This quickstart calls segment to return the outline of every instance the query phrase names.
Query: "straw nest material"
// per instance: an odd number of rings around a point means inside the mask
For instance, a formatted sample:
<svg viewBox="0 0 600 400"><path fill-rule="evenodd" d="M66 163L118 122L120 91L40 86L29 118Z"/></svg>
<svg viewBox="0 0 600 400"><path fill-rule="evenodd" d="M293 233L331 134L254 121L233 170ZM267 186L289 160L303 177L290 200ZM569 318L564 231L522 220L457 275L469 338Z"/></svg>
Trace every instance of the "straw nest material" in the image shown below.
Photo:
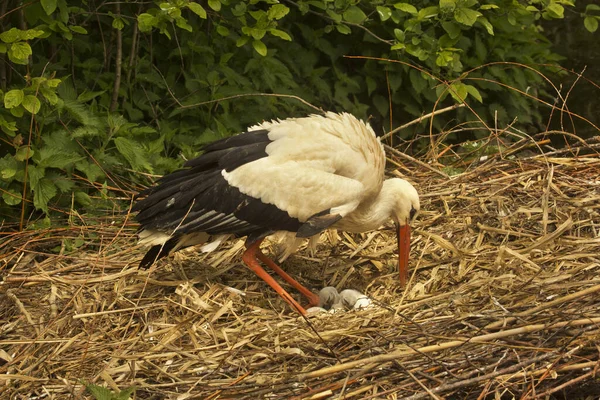
<svg viewBox="0 0 600 400"><path fill-rule="evenodd" d="M369 295L377 304L365 310L320 314L304 320L240 262L243 240L230 241L211 254L201 254L189 248L143 272L136 267L144 249L135 246L135 226L121 217L91 224L82 222L64 230L25 232L10 237L1 245L0 380L1 398L22 399L91 398L82 383L89 382L115 390L136 386L135 399L203 399L260 398L330 399L527 398L595 398L600 395L599 364L600 322L600 161L595 155L572 158L541 155L511 160L498 156L451 178L433 168L409 162L396 173L409 175L422 195L422 210L413 228L410 284L405 292L398 286L395 233L390 229L359 235L327 232L314 255L302 249L284 263L284 268L315 291L327 285L357 289ZM79 240L79 250L69 252L66 244ZM61 255L52 255L48 248L62 245ZM277 246L266 243L272 255Z"/></svg>

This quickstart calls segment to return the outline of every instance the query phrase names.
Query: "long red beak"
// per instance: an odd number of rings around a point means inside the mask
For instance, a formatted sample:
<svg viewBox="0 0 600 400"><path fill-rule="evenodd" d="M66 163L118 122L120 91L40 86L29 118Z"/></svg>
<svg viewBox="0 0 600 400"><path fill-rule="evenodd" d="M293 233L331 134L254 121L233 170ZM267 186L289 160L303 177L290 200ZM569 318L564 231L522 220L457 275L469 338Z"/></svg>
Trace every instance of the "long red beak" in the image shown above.
<svg viewBox="0 0 600 400"><path fill-rule="evenodd" d="M398 226L397 235L398 242L399 262L399 269L400 281L402 288L406 285L408 277L408 266L410 250L410 226L407 222L406 225Z"/></svg>

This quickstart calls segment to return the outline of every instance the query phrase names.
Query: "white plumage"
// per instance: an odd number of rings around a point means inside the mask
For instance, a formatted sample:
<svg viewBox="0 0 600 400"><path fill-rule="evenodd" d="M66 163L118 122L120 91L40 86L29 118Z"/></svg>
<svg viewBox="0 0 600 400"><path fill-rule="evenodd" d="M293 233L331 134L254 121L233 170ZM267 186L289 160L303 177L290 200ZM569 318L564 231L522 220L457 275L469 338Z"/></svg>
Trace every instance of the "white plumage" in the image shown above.
<svg viewBox="0 0 600 400"><path fill-rule="evenodd" d="M259 259L314 302L316 296L286 274L260 251L260 243L264 237L278 231L287 232L289 246L286 255L295 250L300 239L317 235L326 228L334 228L355 232L374 230L391 218L398 224L401 273L403 283L408 256L409 222L420 208L417 191L407 181L396 178L384 180L385 152L371 127L347 113L338 114L329 112L324 115L267 122L251 127L247 132L206 145L201 156L186 163L186 168L162 178L158 185L142 193L143 198L133 208L140 213L135 217L141 224L140 241L153 246L140 264L146 266L175 250L192 245L206 243L214 236L223 240L223 235L247 236L247 250L243 258L247 265L258 274L299 311L305 312L258 264ZM211 251L217 246L209 243L203 247Z"/></svg>

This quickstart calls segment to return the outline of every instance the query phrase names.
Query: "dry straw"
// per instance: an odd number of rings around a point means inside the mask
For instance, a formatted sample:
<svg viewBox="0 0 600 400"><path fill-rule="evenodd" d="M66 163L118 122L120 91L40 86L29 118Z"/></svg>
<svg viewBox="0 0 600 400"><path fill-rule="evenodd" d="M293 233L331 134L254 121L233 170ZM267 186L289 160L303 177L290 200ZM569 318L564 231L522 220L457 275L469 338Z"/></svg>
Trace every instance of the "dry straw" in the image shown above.
<svg viewBox="0 0 600 400"><path fill-rule="evenodd" d="M61 230L24 232L6 238L0 246L2 272L0 326L0 397L15 399L87 399L82 380L120 390L135 385L137 399L204 399L261 398L326 399L553 398L599 397L600 289L600 161L593 149L595 142L580 144L586 155L562 157L566 154L534 155L520 153L529 143L521 141L486 161L475 160L460 174L450 178L433 163L426 169L391 151L391 161L415 183L422 195L422 211L415 225L411 265L413 274L407 291L402 291L397 281L394 231L384 229L362 235L325 233L316 255L303 250L290 258L283 266L306 285L316 289L329 285L357 288L373 298L377 305L367 310L314 316L305 321L239 262L243 241L230 241L208 256L188 249L144 272L136 269L143 250L135 246L134 226L119 216ZM83 238L85 243L78 251L51 253L48 249L65 243L67 239Z"/></svg>

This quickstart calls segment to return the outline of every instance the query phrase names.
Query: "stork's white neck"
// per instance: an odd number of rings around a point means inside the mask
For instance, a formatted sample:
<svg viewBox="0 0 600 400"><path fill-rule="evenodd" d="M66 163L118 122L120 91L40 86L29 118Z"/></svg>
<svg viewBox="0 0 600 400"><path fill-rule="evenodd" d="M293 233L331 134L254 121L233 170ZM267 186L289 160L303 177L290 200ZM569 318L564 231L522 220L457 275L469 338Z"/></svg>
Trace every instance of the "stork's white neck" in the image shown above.
<svg viewBox="0 0 600 400"><path fill-rule="evenodd" d="M412 208L419 209L419 200L416 190L406 181L401 179L393 178L384 181L381 190L376 196L366 199L352 212L335 224L335 228L351 232L363 232L376 229L391 219L404 221L408 218Z"/></svg>

